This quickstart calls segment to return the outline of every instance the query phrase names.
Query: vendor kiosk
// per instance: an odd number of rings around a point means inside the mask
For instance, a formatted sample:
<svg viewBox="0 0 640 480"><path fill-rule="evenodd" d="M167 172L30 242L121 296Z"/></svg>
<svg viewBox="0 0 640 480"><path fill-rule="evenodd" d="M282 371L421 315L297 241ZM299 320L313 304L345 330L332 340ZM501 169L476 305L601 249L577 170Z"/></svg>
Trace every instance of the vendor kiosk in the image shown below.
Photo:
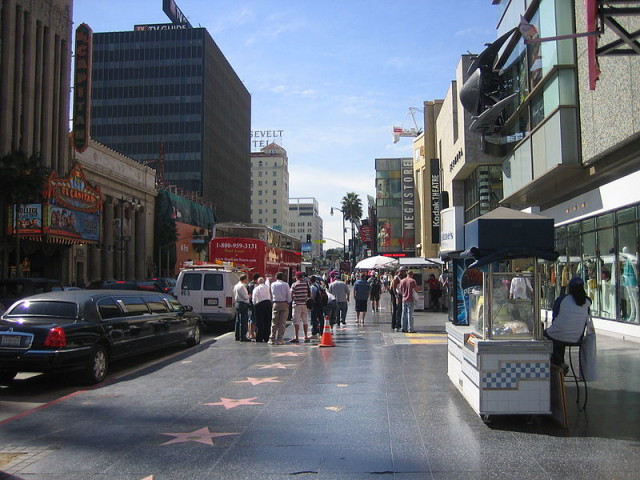
<svg viewBox="0 0 640 480"><path fill-rule="evenodd" d="M550 414L550 355L553 345L543 337L539 303L540 282L538 276L538 259L554 260L558 257L554 250L554 219L503 208L499 208L464 225L464 251L450 253L447 259L452 264L453 295L450 316L451 323L447 324L448 346L448 376L474 410L485 419L490 415L519 414Z"/></svg>

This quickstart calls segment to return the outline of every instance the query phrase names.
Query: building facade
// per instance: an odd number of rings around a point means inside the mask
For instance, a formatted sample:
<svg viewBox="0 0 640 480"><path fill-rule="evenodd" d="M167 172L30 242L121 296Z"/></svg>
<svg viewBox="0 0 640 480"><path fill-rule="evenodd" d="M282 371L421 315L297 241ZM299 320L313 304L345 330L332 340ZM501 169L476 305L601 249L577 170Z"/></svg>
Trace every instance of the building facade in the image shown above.
<svg viewBox="0 0 640 480"><path fill-rule="evenodd" d="M23 152L28 157L35 155L40 157L44 166L61 175L67 174L70 166L68 141L69 97L72 26L72 0L1 0L0 8L0 156L10 155L16 152ZM5 224L0 225L0 276L5 277L16 271L19 264L28 256L31 263L31 272L65 280L64 274L69 252L69 246L53 243L47 243L42 238L17 242L16 235L7 235L7 230L12 221L10 214ZM2 222L12 205L0 204Z"/></svg>
<svg viewBox="0 0 640 480"><path fill-rule="evenodd" d="M251 179L250 183L251 221L287 233L289 222L288 218L289 208L289 182L288 159L286 150L275 143L271 143L259 151L251 153Z"/></svg>
<svg viewBox="0 0 640 480"><path fill-rule="evenodd" d="M302 241L302 245L303 257L308 257L308 261L322 257L323 253L323 223L322 219L319 215L319 208L317 200L312 197L307 197L301 198L289 198L289 213L288 217L289 221L288 233Z"/></svg>
<svg viewBox="0 0 640 480"><path fill-rule="evenodd" d="M157 195L156 184L156 171L148 166L133 160L93 140L89 140L88 148L83 153L73 152L74 161L81 164L88 181L100 187L102 194L103 206L100 218L101 241L93 245L79 245L73 247L71 255L71 269L70 276L79 285L85 285L93 281L115 279L119 280L142 279L153 276L156 265L153 255L155 199Z"/></svg>
<svg viewBox="0 0 640 480"><path fill-rule="evenodd" d="M91 137L124 155L159 169L165 181L188 192L196 192L212 205L219 221L250 221L250 94L205 28L152 29L137 27L135 31L93 33L93 54L91 112Z"/></svg>
<svg viewBox="0 0 640 480"><path fill-rule="evenodd" d="M482 151L501 165L503 197L501 204L515 209L536 212L554 218L556 229L556 249L560 255L557 261L543 264L542 296L541 307L548 310L573 276L582 276L593 303L591 309L597 328L640 338L640 319L638 283L638 253L640 249L640 195L637 186L640 175L640 81L640 57L628 32L637 32L640 27L639 15L619 15L615 31L604 24L604 34L597 37L542 41L546 38L583 32L588 19L584 2L557 0L530 1L493 1L499 7L498 39L474 59L474 66L460 92L461 104L474 118L466 133L478 139ZM467 187L457 188L455 177L452 184L453 206L464 205L466 222L472 203L466 198ZM525 41L517 29L521 14L531 27L528 34L533 41ZM601 15L615 16L615 7L600 11L599 2L587 2ZM597 51L601 78L595 83L594 58ZM456 169L469 169L464 151ZM611 54L618 44L629 46L633 48ZM483 183L482 171L477 171L478 182ZM465 201L459 204L458 195L465 194ZM591 41L601 48L589 50ZM483 200L481 196L477 201L482 213ZM447 158L442 158L445 177Z"/></svg>

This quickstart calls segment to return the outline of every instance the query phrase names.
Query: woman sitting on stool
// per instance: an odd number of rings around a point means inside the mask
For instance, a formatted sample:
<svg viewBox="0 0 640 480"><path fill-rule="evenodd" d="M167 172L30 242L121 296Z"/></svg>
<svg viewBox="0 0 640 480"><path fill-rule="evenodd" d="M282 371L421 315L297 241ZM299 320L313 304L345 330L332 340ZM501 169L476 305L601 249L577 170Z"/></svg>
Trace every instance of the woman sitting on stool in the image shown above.
<svg viewBox="0 0 640 480"><path fill-rule="evenodd" d="M585 330L586 324L590 314L589 309L592 303L590 298L587 297L584 287L584 281L579 277L574 277L569 281L568 288L568 294L559 296L555 301L553 306L552 321L552 325L544 331L544 335L553 341L553 351L551 357L551 363L563 367L565 374L568 368L564 362L565 348L568 344L577 344L580 340Z"/></svg>

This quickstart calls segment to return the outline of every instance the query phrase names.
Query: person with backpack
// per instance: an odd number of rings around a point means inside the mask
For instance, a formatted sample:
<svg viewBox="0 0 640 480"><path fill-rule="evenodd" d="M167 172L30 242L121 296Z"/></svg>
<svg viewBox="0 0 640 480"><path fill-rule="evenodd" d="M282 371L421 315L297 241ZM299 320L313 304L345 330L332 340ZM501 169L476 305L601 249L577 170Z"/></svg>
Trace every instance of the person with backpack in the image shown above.
<svg viewBox="0 0 640 480"><path fill-rule="evenodd" d="M313 306L311 310L312 338L318 338L322 331L324 319L323 315L324 313L324 307L327 303L323 301L323 290L320 284L319 278L313 275L310 277L311 285L310 284L311 292L311 298L313 301ZM324 297L326 297L326 292L324 292Z"/></svg>

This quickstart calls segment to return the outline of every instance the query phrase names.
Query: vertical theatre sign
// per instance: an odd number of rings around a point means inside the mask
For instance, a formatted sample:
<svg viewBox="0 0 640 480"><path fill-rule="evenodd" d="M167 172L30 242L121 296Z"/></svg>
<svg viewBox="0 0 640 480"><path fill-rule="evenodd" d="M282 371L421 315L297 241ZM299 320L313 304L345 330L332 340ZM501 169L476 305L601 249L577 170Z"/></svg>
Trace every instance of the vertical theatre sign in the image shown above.
<svg viewBox="0 0 640 480"><path fill-rule="evenodd" d="M402 239L402 248L403 252L415 252L415 188L413 170L413 159L402 159L401 175L402 189L402 226L403 230Z"/></svg>
<svg viewBox="0 0 640 480"><path fill-rule="evenodd" d="M75 53L74 76L73 109L73 146L78 152L82 152L87 148L88 144L90 125L91 72L92 38L92 30L87 24L83 23L76 28Z"/></svg>
<svg viewBox="0 0 640 480"><path fill-rule="evenodd" d="M440 228L441 224L440 209L440 197L441 193L440 180L440 168L439 159L430 159L430 178L431 200L431 243L438 243L440 238Z"/></svg>

